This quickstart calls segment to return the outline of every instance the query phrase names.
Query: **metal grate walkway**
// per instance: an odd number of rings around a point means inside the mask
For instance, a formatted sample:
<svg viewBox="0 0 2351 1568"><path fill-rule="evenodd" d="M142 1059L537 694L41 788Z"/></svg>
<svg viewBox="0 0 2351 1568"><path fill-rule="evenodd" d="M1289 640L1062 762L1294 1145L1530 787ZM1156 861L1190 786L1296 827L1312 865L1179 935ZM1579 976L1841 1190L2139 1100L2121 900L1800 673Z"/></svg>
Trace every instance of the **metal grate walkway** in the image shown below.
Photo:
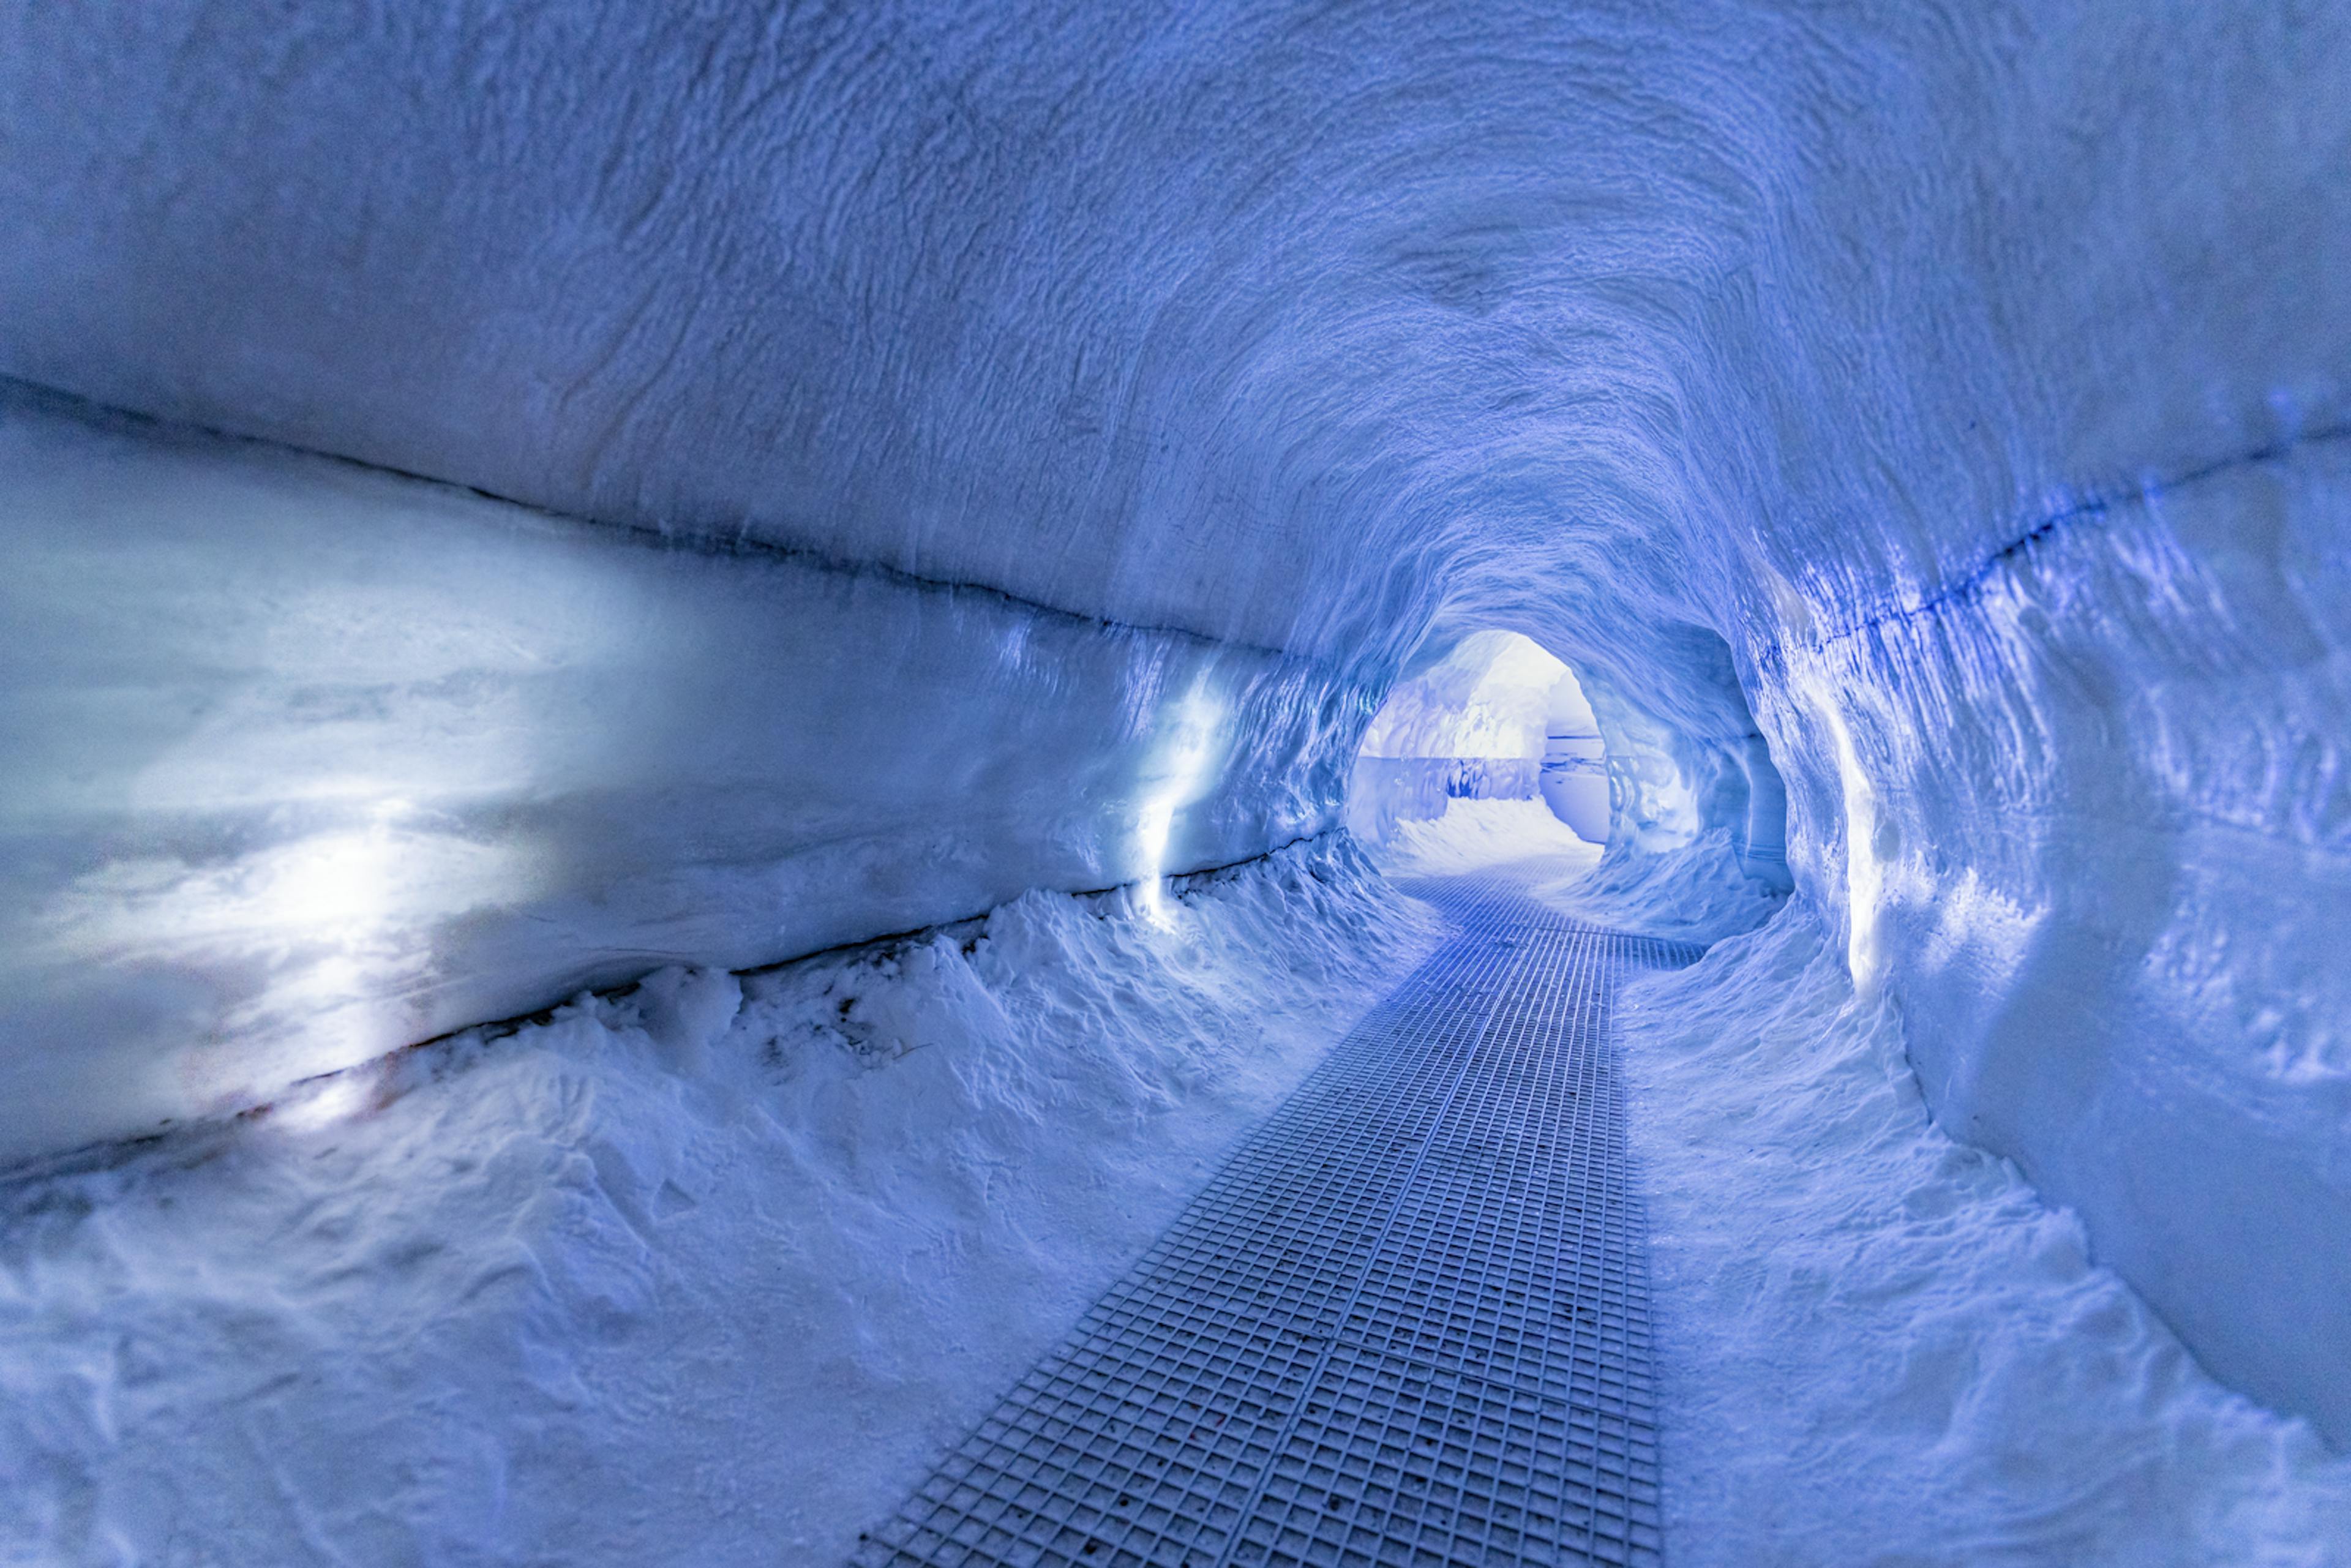
<svg viewBox="0 0 2351 1568"><path fill-rule="evenodd" d="M1387 998L1251 1136L1126 1278L1106 1293L856 1554L861 1568L1227 1568L1230 1565L1653 1564L1660 1563L1642 1207L1627 1179L1623 1103L1607 1017L1621 971L1692 962L1698 949L1573 924L1529 900L1508 871L1415 885L1459 927L1453 938Z"/></svg>

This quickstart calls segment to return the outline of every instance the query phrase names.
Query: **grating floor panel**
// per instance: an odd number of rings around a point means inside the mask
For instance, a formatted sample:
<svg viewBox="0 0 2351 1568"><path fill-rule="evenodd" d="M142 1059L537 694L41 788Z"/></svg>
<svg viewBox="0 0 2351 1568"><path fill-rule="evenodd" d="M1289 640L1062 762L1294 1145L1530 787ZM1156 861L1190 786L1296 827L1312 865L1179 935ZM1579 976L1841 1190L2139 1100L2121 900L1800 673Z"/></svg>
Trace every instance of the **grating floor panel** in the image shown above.
<svg viewBox="0 0 2351 1568"><path fill-rule="evenodd" d="M1454 921L1454 936L1371 1013L1239 1148L1170 1228L858 1551L858 1568L1429 1568L1455 1564L1660 1563L1643 1210L1627 1172L1623 1103L1607 1012L1625 970L1690 963L1698 949L1573 923L1525 896L1523 868L1414 885Z"/></svg>

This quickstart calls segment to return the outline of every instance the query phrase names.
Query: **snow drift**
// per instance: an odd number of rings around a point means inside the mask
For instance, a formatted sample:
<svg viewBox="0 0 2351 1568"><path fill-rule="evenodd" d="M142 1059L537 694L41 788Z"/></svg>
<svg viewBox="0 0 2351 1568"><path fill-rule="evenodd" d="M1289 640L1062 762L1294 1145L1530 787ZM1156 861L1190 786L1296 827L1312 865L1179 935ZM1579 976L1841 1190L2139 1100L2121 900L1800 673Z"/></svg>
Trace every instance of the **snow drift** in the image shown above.
<svg viewBox="0 0 2351 1568"><path fill-rule="evenodd" d="M627 995L580 998L517 1031L475 1032L310 1084L246 1122L9 1186L0 1198L0 1562L35 1563L225 1558L241 1563L836 1563L1128 1262L1178 1210L1220 1156L1436 939L1436 921L1398 906L1354 853L1326 843L1179 888L1154 917L1123 894L1085 900L1033 893L957 927L747 976L666 968Z"/></svg>
<svg viewBox="0 0 2351 1568"><path fill-rule="evenodd" d="M1632 1141L1646 1186L1666 1459L1665 1524L1673 1561L1686 1568L1800 1568L1864 1563L1955 1568L2005 1563L2082 1568L2206 1568L2218 1564L2333 1565L2351 1562L2351 1461L2328 1455L2306 1422L2285 1419L2215 1384L2112 1270L2095 1264L2078 1216L2043 1205L2011 1164L1959 1144L1932 1124L1904 1052L1904 1026L1886 998L1858 998L1819 908L1802 899L1763 931L1721 941L1697 968L1643 981L1623 1003Z"/></svg>
<svg viewBox="0 0 2351 1568"><path fill-rule="evenodd" d="M1748 5L1206 5L1112 18L1019 5L800 15L755 7L301 10L166 0L137 8L19 4L0 14L0 371L82 400L489 492L580 541L475 557L497 584L453 581L497 507L473 497L426 524L378 477L365 507L298 499L305 545L275 557L172 430L12 434L0 483L13 567L46 563L10 610L10 915L67 897L76 923L37 918L5 1044L14 1152L131 1129L380 1043L405 996L426 1030L559 991L566 945L633 964L729 963L970 911L1021 885L1096 883L1248 852L1332 820L1360 729L1409 660L1486 627L1526 632L1583 674L1614 769L1620 858L1719 842L1745 875L1784 861L1864 993L1895 1011L1934 1113L2080 1213L2091 1240L2223 1376L2351 1441L2351 1078L2340 934L2351 921L2351 16L2335 7L2091 5L1824 11ZM446 694L375 697L395 650L309 707L305 595L389 571L425 641L483 640L443 668L448 693L544 650L507 623L574 603L560 556L671 608L611 622L622 711L658 718L594 831L555 832L546 904L506 880L541 829L547 779L511 757L601 756L614 721L561 680L484 727L501 770L396 894L402 920L364 941L293 939L304 896L246 918L304 821L365 862L385 791L308 816L379 742L430 727ZM235 717L236 766L148 795L141 747ZM271 634L239 683L162 697L235 614ZM152 889L212 877L222 893L192 925ZM825 601L770 557L852 574ZM775 771L808 789L698 789ZM644 852L600 864L605 821ZM1184 706L1209 662L1237 684ZM819 852L876 825L875 854Z"/></svg>

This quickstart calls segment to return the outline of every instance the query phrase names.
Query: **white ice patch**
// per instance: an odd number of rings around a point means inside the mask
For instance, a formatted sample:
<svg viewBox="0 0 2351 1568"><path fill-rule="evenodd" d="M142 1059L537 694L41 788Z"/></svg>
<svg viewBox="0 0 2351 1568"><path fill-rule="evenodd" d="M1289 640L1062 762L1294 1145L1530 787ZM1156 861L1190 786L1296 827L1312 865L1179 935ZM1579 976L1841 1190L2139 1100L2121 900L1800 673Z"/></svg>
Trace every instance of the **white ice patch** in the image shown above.
<svg viewBox="0 0 2351 1568"><path fill-rule="evenodd" d="M1801 903L1761 931L1722 943L1696 968L1643 982L1622 1006L1634 1147L1650 1197L1669 1556L1678 1568L1816 1568L1827 1564L2149 1568L2351 1563L2351 1462L2328 1458L2308 1427L2271 1414L2211 1381L2133 1291L2092 1259L2075 1217L2044 1206L2011 1165L1954 1143L1929 1122L1889 1001L1857 1001L1841 951L1814 910Z"/></svg>

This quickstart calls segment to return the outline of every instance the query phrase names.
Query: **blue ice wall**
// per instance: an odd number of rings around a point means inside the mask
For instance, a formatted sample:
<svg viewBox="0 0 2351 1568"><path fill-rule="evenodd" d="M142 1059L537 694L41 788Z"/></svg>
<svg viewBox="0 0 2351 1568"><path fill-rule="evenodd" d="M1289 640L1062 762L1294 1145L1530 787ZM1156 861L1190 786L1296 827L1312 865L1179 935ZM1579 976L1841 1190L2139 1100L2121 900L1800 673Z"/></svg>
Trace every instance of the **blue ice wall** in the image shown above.
<svg viewBox="0 0 2351 1568"><path fill-rule="evenodd" d="M860 685L899 622L810 620L804 680L969 716L967 757L1019 772L1024 747L1070 748L1037 787L1073 825L962 840L971 886L1081 874L1037 845L1180 833L1169 789L1237 825L1200 849L1232 853L1328 816L1357 732L1411 649L1488 625L1523 629L1576 664L1625 768L1626 842L1756 815L1759 737L1786 789L1787 865L1846 925L1855 982L1894 998L1931 1103L1954 1130L2015 1156L2222 1374L2351 1439L2351 1043L2339 933L2351 922L2346 438L2351 431L2351 18L2337 7L2075 4L1824 10L1743 4L1205 5L1098 15L1028 6L302 6L165 1L0 6L0 372L106 405L452 483L591 526L891 575L910 591L992 594L1024 616L1234 653L1233 719L1264 765L1222 773L1226 727L1176 694L1129 727L1168 737L1152 791L1095 782L1122 653L1056 729L1058 677L971 661L893 687ZM163 808L133 790L105 833L14 840L15 876L91 876L145 942L121 834L144 842ZM90 661L65 630L19 647L10 678L37 695L52 669L101 732L108 692L152 707L171 661ZM747 722L849 798L895 789L904 750L845 745L778 697ZM313 537L374 560L420 534L397 507L315 510ZM0 473L14 564L65 535L21 499L38 475L21 447ZM73 751L8 732L20 796L71 803ZM217 622L245 578L187 571L141 614ZM846 881L838 932L908 918L876 876ZM61 628L100 600L99 563L43 580ZM50 1094L47 1036L16 1036L16 1093ZM279 949L218 930L215 965L266 976ZM1313 670L1316 691L1252 708L1258 670ZM78 512L79 537L137 538L146 512ZM294 745L287 789L312 790L336 753ZM509 720L523 749L573 721L528 706ZM670 747L688 792L723 726ZM515 565L495 613L565 579ZM971 792L940 787L920 810L952 815ZM690 654L648 632L644 668ZM749 564L713 596L758 598ZM489 972L461 941L434 962ZM821 837L786 807L785 840Z"/></svg>
<svg viewBox="0 0 2351 1568"><path fill-rule="evenodd" d="M289 1083L481 1021L520 1015L684 961L744 970L834 945L977 915L1033 887L1100 888L1247 859L1329 825L1337 737L1361 724L1328 666L1179 633L1142 632L880 572L600 526L316 456L152 426L0 389L0 475L5 475L9 560L0 582L0 721L10 782L0 829L0 1161L251 1106Z"/></svg>

